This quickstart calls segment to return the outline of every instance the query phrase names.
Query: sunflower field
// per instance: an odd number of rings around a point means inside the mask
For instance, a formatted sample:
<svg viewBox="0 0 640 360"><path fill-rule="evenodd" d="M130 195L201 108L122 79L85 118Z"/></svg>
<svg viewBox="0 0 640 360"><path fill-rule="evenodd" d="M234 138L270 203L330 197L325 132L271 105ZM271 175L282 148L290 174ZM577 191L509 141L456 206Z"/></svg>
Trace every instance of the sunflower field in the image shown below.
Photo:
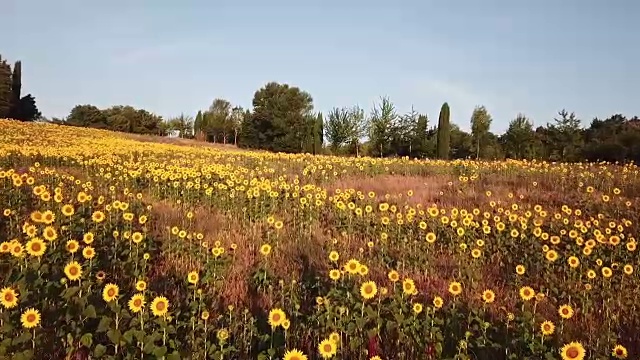
<svg viewBox="0 0 640 360"><path fill-rule="evenodd" d="M0 120L0 359L365 359L638 359L640 355L640 263L637 250L640 216L640 174L636 165L600 163L563 164L532 161L487 162L357 158L265 153L195 142L173 143L100 130Z"/></svg>

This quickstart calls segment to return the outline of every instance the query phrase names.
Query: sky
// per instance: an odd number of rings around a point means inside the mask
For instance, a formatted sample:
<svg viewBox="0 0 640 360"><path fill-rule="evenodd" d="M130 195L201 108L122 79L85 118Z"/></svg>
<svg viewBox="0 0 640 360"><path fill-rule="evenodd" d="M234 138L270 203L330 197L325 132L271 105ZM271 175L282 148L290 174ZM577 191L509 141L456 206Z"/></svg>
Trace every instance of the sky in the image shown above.
<svg viewBox="0 0 640 360"><path fill-rule="evenodd" d="M420 0L270 0L235 0L229 1L197 0L121 0L99 1L2 0L0 54L10 61L23 60L23 92L33 94L44 117L65 117L76 104L91 104L104 108L114 105L131 105L168 117L184 114L193 115L219 97L249 109L254 92L271 80L299 87L313 96L315 109L326 113L334 107L359 105L368 112L382 96L388 96L400 114L414 109L429 116L431 126L436 124L441 103L447 101L451 108L451 121L468 130L473 107L483 104L493 117L492 130L501 134L518 112L529 116L536 126L551 122L561 108L574 111L587 127L594 117L605 118L613 114L640 115L640 31L637 27L640 5L638 0L454 0L442 1Z"/></svg>

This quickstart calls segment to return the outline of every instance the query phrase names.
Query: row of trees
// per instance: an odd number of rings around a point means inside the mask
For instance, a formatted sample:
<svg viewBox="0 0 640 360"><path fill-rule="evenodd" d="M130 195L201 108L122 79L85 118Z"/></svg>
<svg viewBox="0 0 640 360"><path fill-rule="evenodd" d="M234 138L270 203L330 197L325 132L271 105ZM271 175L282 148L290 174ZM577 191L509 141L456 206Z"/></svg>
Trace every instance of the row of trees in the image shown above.
<svg viewBox="0 0 640 360"><path fill-rule="evenodd" d="M10 64L0 55L0 118L10 118L22 121L33 121L39 119L41 115L37 108L34 96L30 94L23 96L21 95L22 87L22 65L21 61L16 61L12 69Z"/></svg>

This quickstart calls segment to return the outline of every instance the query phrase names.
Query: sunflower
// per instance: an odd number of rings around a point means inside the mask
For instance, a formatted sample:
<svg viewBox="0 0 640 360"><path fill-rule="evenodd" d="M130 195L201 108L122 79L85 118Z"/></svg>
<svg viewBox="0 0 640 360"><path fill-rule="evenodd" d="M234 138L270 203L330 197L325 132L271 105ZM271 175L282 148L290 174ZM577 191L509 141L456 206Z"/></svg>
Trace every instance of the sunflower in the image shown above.
<svg viewBox="0 0 640 360"><path fill-rule="evenodd" d="M455 281L449 284L449 288L448 289L451 294L455 296L459 295L462 291L462 287L460 283Z"/></svg>
<svg viewBox="0 0 640 360"><path fill-rule="evenodd" d="M190 284L195 285L198 283L199 279L199 275L197 271L193 271L188 274L187 279Z"/></svg>
<svg viewBox="0 0 640 360"><path fill-rule="evenodd" d="M628 354L628 353L627 349L623 346L618 344L617 346L616 344L612 351L612 356L613 356L619 359L623 359L627 358Z"/></svg>
<svg viewBox="0 0 640 360"><path fill-rule="evenodd" d="M357 274L360 266L361 266L357 259L350 259L345 265L345 271L346 271L350 274Z"/></svg>
<svg viewBox="0 0 640 360"><path fill-rule="evenodd" d="M147 287L147 285L145 281L144 280L140 280L138 281L137 281L135 286L137 291L145 291Z"/></svg>
<svg viewBox="0 0 640 360"><path fill-rule="evenodd" d="M527 286L523 286L519 291L519 294L521 298L525 301L529 301L530 300L535 296L535 292L531 287Z"/></svg>
<svg viewBox="0 0 640 360"><path fill-rule="evenodd" d="M119 292L119 288L116 284L109 283L104 287L103 291L102 296L105 302L110 302L114 300L118 297Z"/></svg>
<svg viewBox="0 0 640 360"><path fill-rule="evenodd" d="M209 312L205 310L206 311L202 311L201 315L201 319L205 321L209 320L210 314Z"/></svg>
<svg viewBox="0 0 640 360"><path fill-rule="evenodd" d="M329 271L329 276L331 280L336 281L340 279L341 274L339 270L333 269Z"/></svg>
<svg viewBox="0 0 640 360"><path fill-rule="evenodd" d="M388 277L390 281L395 282L399 281L399 275L397 271L393 270L392 270L388 273Z"/></svg>
<svg viewBox="0 0 640 360"><path fill-rule="evenodd" d="M90 232L89 233L85 233L83 236L83 241L86 243L84 244L90 245L94 240L94 234Z"/></svg>
<svg viewBox="0 0 640 360"><path fill-rule="evenodd" d="M288 319L284 319L281 324L281 326L282 326L284 330L288 330L291 324L290 325L290 320Z"/></svg>
<svg viewBox="0 0 640 360"><path fill-rule="evenodd" d="M564 345L560 350L562 360L583 360L585 356L585 350L582 344L578 342L573 342Z"/></svg>
<svg viewBox="0 0 640 360"><path fill-rule="evenodd" d="M360 293L362 297L366 300L372 299L377 293L377 287L375 282L371 281L367 281L362 284L360 288Z"/></svg>
<svg viewBox="0 0 640 360"><path fill-rule="evenodd" d="M324 339L318 346L318 350L322 358L328 359L332 357L336 354L337 350L337 344L333 341L329 339Z"/></svg>
<svg viewBox="0 0 640 360"><path fill-rule="evenodd" d="M332 332L329 336L329 338L332 342L336 344L336 345L340 343L341 336L340 335L338 332Z"/></svg>
<svg viewBox="0 0 640 360"><path fill-rule="evenodd" d="M482 295L482 298L485 303L493 303L495 300L495 293L491 290L488 289L484 291Z"/></svg>
<svg viewBox="0 0 640 360"><path fill-rule="evenodd" d="M228 330L224 328L218 330L217 335L216 335L219 341L225 341L228 339L229 335Z"/></svg>
<svg viewBox="0 0 640 360"><path fill-rule="evenodd" d="M72 254L76 252L79 248L79 244L78 241L72 239L67 241L65 246L67 251Z"/></svg>
<svg viewBox="0 0 640 360"><path fill-rule="evenodd" d="M423 305L419 303L415 303L413 306L413 310L415 314L419 314L421 313L423 309Z"/></svg>
<svg viewBox="0 0 640 360"><path fill-rule="evenodd" d="M63 215L68 216L72 216L74 213L75 212L74 207L70 204L65 204L67 205L63 205L61 209Z"/></svg>
<svg viewBox="0 0 640 360"><path fill-rule="evenodd" d="M603 277L607 278L611 277L613 273L611 268L605 266L604 268L603 266L601 270Z"/></svg>
<svg viewBox="0 0 640 360"><path fill-rule="evenodd" d="M540 328L543 335L548 336L554 333L555 327L555 325L550 321L545 321L541 324Z"/></svg>
<svg viewBox="0 0 640 360"><path fill-rule="evenodd" d="M279 308L275 308L270 311L268 317L268 321L269 325L273 328L275 328L281 325L284 320L286 319L286 315L283 310Z"/></svg>
<svg viewBox="0 0 640 360"><path fill-rule="evenodd" d="M22 324L24 328L29 329L33 328L39 325L40 324L41 316L39 311L33 308L30 308L23 312L20 319Z"/></svg>
<svg viewBox="0 0 640 360"><path fill-rule="evenodd" d="M632 265L628 264L624 266L623 270L625 274L630 275L633 273L634 269Z"/></svg>
<svg viewBox="0 0 640 360"><path fill-rule="evenodd" d="M13 307L17 306L18 302L18 295L16 291L11 288L2 288L0 291L0 303L4 308L9 309L13 308Z"/></svg>
<svg viewBox="0 0 640 360"><path fill-rule="evenodd" d="M525 272L525 267L522 265L517 265L516 268L516 273L519 275L523 275Z"/></svg>
<svg viewBox="0 0 640 360"><path fill-rule="evenodd" d="M561 305L558 310L559 315L564 319L569 319L573 316L574 312L574 311L570 305L566 304L565 305Z"/></svg>
<svg viewBox="0 0 640 360"><path fill-rule="evenodd" d="M11 251L11 244L8 242L5 241L0 244L0 253L7 253Z"/></svg>
<svg viewBox="0 0 640 360"><path fill-rule="evenodd" d="M94 213L93 211L92 218L91 216L93 222L98 223L99 223L103 222L105 218L105 214L101 211L95 211Z"/></svg>
<svg viewBox="0 0 640 360"><path fill-rule="evenodd" d="M51 226L47 226L43 231L43 236L46 240L51 241L52 241L56 240L58 235L56 230L55 228Z"/></svg>
<svg viewBox="0 0 640 360"><path fill-rule="evenodd" d="M545 256L548 261L552 262L556 261L558 257L558 253L554 250L550 250L546 252Z"/></svg>
<svg viewBox="0 0 640 360"><path fill-rule="evenodd" d="M88 246L83 249L82 254L85 259L90 259L94 258L95 254L95 251L93 247L89 246Z"/></svg>
<svg viewBox="0 0 640 360"><path fill-rule="evenodd" d="M568 259L568 263L571 268L575 268L579 266L580 262L578 258L574 256L570 256Z"/></svg>
<svg viewBox="0 0 640 360"><path fill-rule="evenodd" d="M433 299L433 303L434 307L438 309L442 307L443 305L443 299L441 297L437 296Z"/></svg>
<svg viewBox="0 0 640 360"><path fill-rule="evenodd" d="M144 239L143 235L139 232L134 232L131 236L132 241L137 244L139 244Z"/></svg>
<svg viewBox="0 0 640 360"><path fill-rule="evenodd" d="M404 294L409 295L413 295L416 290L415 284L413 280L409 278L405 278L402 283L403 290Z"/></svg>
<svg viewBox="0 0 640 360"><path fill-rule="evenodd" d="M267 244L263 244L260 248L260 253L264 256L266 256L270 254L271 250L271 245Z"/></svg>
<svg viewBox="0 0 640 360"><path fill-rule="evenodd" d="M68 279L72 281L79 280L82 276L82 269L81 265L77 262L75 261L71 261L65 266L64 271L64 272Z"/></svg>
<svg viewBox="0 0 640 360"><path fill-rule="evenodd" d="M329 255L329 257L330 261L337 262L339 258L339 253L336 251L331 251Z"/></svg>
<svg viewBox="0 0 640 360"><path fill-rule="evenodd" d="M138 312L142 311L143 308L145 304L145 299L143 294L139 293L134 295L133 295L131 299L129 300L128 305L129 309L134 313L138 313Z"/></svg>
<svg viewBox="0 0 640 360"><path fill-rule="evenodd" d="M302 352L301 351L296 349L292 349L285 352L283 360L306 360L308 359L306 355Z"/></svg>
<svg viewBox="0 0 640 360"><path fill-rule="evenodd" d="M151 304L151 309L154 316L164 316L167 314L169 307L169 300L162 296L158 297L154 298Z"/></svg>
<svg viewBox="0 0 640 360"><path fill-rule="evenodd" d="M106 277L106 273L103 271L101 270L96 273L96 279L100 281L104 280Z"/></svg>
<svg viewBox="0 0 640 360"><path fill-rule="evenodd" d="M39 238L33 238L26 243L26 249L27 253L31 256L40 257L45 254L46 248L46 243Z"/></svg>

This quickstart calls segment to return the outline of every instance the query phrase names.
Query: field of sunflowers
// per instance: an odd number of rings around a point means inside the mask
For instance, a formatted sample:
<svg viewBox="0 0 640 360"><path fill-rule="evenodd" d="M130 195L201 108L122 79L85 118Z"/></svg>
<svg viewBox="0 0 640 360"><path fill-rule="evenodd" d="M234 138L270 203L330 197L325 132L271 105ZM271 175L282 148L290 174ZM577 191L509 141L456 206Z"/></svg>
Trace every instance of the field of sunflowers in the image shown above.
<svg viewBox="0 0 640 360"><path fill-rule="evenodd" d="M640 174L637 166L600 163L569 164L514 161L492 162L354 158L275 154L193 143L174 144L99 130L0 120L0 359L405 359L637 359L640 355L640 281L636 239L640 220Z"/></svg>

